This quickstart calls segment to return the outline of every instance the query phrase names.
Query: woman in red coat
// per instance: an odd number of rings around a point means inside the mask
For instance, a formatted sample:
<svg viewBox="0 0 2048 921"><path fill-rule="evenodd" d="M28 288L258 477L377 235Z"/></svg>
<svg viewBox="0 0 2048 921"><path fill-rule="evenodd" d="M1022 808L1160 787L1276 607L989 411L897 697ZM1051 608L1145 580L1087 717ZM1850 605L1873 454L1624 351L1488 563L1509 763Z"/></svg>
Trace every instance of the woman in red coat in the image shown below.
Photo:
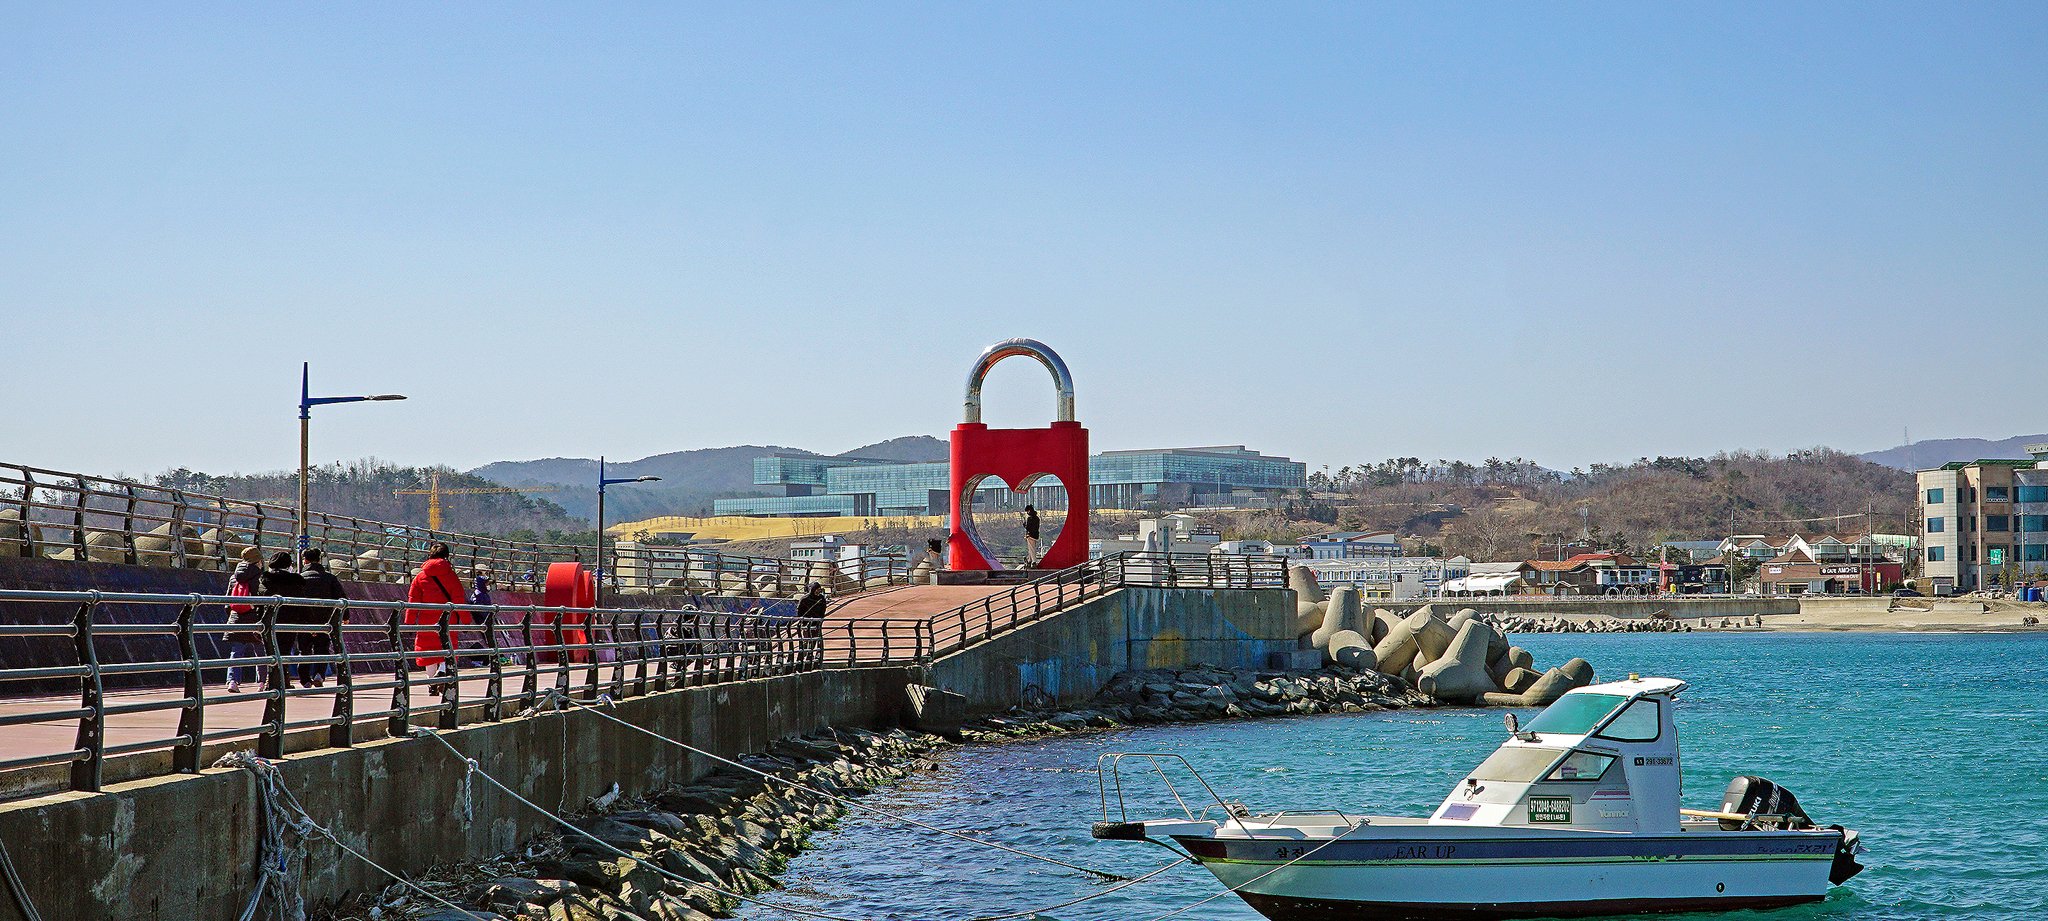
<svg viewBox="0 0 2048 921"><path fill-rule="evenodd" d="M449 561L450 549L445 543L435 543L430 547L427 559L409 587L407 601L413 603L464 603L463 588ZM438 631L428 630L412 634L414 652L438 651L443 648ZM438 626L442 611L407 609L406 625ZM419 667L430 669L430 677L440 677L452 671L446 659L439 657L418 657L415 662ZM451 614L450 625L468 625L471 621L468 612L456 611Z"/></svg>

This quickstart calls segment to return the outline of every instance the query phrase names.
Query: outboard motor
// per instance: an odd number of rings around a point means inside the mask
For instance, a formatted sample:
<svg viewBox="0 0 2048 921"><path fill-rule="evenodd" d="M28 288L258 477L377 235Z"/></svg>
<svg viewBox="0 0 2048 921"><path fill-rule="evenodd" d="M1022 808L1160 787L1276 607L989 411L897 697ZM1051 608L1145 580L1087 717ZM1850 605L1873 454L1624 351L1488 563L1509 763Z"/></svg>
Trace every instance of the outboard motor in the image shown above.
<svg viewBox="0 0 2048 921"><path fill-rule="evenodd" d="M1764 778L1744 775L1734 778L1726 790L1720 811L1724 813L1760 816L1755 822L1724 818L1719 821L1721 830L1734 831L1753 826L1795 830L1812 829L1816 826L1800 807L1794 795L1788 790ZM1761 816L1784 816L1780 818L1765 819Z"/></svg>

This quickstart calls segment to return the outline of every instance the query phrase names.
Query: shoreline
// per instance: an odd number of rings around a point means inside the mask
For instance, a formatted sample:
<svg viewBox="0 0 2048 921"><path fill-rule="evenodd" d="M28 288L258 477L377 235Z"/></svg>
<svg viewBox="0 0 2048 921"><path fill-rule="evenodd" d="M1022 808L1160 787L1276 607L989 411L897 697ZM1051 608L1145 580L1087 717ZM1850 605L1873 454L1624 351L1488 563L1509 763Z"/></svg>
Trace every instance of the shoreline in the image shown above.
<svg viewBox="0 0 2048 921"><path fill-rule="evenodd" d="M1812 612L1755 615L1748 619L1760 619L1762 624L1719 626L1721 619L1708 618L1712 626L1700 627L1697 619L1678 620L1680 629L1665 631L1638 631L1646 634L1663 635L1678 633L1894 633L1902 634L1963 633L2016 634L2048 633L2048 615L2003 611L1976 614L1961 612L1937 612L1908 609L1898 611ZM1637 619L1617 619L1594 615L1557 615L1556 619L1579 623L1632 623ZM2021 622L2024 616L2041 616L2043 623L2028 625ZM1509 636L1546 634L1538 631L1516 631Z"/></svg>

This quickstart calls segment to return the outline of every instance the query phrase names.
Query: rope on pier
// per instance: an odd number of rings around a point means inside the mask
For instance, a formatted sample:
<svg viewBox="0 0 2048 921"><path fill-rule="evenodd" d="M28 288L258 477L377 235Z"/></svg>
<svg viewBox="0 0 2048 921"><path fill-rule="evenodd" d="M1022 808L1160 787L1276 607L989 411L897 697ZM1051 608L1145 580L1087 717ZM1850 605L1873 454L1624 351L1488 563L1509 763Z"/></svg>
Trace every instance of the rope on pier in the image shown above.
<svg viewBox="0 0 2048 921"><path fill-rule="evenodd" d="M292 866L306 857L305 842L325 838L341 850L431 900L475 920L483 917L423 888L343 843L332 831L313 820L284 781L275 763L244 750L224 754L213 766L248 770L255 779L263 826L260 848L263 875L240 917L240 921L253 921L265 892L275 892L270 916L300 921L305 918L303 896L298 887L298 874ZM30 921L40 921L31 914Z"/></svg>
<svg viewBox="0 0 2048 921"><path fill-rule="evenodd" d="M929 831L1109 880L1128 879L1120 874L1073 865L1048 857L923 823L795 782L659 734L572 699L567 699L567 704L586 710L641 733L716 761L789 786L797 790L825 798L845 806L871 813Z"/></svg>

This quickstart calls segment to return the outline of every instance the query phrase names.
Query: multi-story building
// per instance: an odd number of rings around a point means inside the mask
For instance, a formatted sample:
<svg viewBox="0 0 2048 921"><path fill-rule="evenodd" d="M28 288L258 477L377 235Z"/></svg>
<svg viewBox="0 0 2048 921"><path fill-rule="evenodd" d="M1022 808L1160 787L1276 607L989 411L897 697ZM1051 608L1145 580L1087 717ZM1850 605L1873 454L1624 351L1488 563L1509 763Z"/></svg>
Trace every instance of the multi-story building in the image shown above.
<svg viewBox="0 0 2048 921"><path fill-rule="evenodd" d="M1448 559L1424 557L1369 557L1309 559L1301 562L1322 586L1357 585L1365 599L1403 600L1432 596L1447 582L1470 576L1473 564L1469 558L1460 556Z"/></svg>
<svg viewBox="0 0 2048 921"><path fill-rule="evenodd" d="M948 462L908 463L867 458L780 454L754 460L754 484L782 494L776 496L714 500L715 514L769 516L856 516L945 515L950 511ZM1093 508L1135 508L1154 503L1182 506L1270 506L1282 492L1306 488L1306 464L1283 457L1266 456L1240 445L1108 452L1091 456L1089 502ZM982 501L1003 506L1036 505L1041 511L1066 508L1064 484L1036 486L1027 497L1018 497L999 484L981 490Z"/></svg>
<svg viewBox="0 0 2048 921"><path fill-rule="evenodd" d="M2031 459L1987 459L1951 463L1917 473L1924 554L1922 570L1937 594L2007 585L2022 579L2037 579L2048 573L2048 465L2048 445L2027 446Z"/></svg>

